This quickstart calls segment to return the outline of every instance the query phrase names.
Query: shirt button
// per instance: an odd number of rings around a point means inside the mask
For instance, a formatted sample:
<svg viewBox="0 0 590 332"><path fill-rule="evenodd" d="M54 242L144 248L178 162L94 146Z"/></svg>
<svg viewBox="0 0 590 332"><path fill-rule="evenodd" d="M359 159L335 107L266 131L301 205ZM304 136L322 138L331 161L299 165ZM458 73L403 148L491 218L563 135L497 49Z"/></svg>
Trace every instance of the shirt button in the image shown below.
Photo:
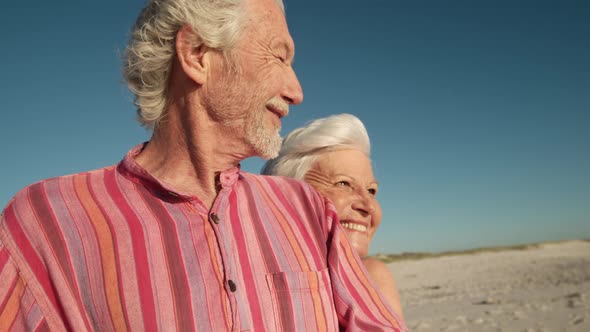
<svg viewBox="0 0 590 332"><path fill-rule="evenodd" d="M211 213L210 218L211 216L211 220L216 224L219 224L219 218L215 213Z"/></svg>
<svg viewBox="0 0 590 332"><path fill-rule="evenodd" d="M228 285L230 289L231 292L235 292L237 288L235 284L232 280L228 280Z"/></svg>

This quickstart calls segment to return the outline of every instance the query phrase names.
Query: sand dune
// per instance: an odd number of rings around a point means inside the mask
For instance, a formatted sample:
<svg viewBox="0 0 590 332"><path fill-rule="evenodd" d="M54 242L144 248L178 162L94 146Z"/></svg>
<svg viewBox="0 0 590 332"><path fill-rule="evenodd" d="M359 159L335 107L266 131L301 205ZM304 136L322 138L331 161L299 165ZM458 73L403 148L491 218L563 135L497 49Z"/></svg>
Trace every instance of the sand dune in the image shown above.
<svg viewBox="0 0 590 332"><path fill-rule="evenodd" d="M549 243L503 250L474 252L467 254L408 260L395 261L389 264L396 278L402 299L407 324L410 331L590 331L590 241L567 241L556 243Z"/></svg>

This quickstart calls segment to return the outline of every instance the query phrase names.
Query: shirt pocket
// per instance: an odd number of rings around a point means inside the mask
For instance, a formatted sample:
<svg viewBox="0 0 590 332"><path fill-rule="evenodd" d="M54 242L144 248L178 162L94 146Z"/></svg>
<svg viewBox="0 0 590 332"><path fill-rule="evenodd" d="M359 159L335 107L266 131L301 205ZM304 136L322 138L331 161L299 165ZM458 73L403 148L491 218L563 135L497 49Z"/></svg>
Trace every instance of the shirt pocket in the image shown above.
<svg viewBox="0 0 590 332"><path fill-rule="evenodd" d="M282 272L266 275L266 279L272 299L273 310L277 331L335 331L337 327L337 320L331 286L329 270L325 269L320 271L296 272Z"/></svg>

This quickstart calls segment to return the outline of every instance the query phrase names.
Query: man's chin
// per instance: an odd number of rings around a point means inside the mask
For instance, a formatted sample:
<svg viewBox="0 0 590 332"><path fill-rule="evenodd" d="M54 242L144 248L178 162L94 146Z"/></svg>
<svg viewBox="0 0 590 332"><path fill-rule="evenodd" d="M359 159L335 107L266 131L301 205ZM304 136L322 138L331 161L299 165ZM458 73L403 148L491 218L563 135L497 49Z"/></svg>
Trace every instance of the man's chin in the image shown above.
<svg viewBox="0 0 590 332"><path fill-rule="evenodd" d="M280 140L276 140L276 142L270 142L265 146L258 149L258 153L261 158L267 160L276 158L279 154L280 149L281 147L282 139Z"/></svg>
<svg viewBox="0 0 590 332"><path fill-rule="evenodd" d="M282 139L277 132L274 136L268 135L259 136L251 142L257 156L263 159L272 159L277 157L279 153L282 143Z"/></svg>
<svg viewBox="0 0 590 332"><path fill-rule="evenodd" d="M270 160L275 158L278 157L278 153L274 154L259 154L258 157L260 157L262 159L266 160Z"/></svg>

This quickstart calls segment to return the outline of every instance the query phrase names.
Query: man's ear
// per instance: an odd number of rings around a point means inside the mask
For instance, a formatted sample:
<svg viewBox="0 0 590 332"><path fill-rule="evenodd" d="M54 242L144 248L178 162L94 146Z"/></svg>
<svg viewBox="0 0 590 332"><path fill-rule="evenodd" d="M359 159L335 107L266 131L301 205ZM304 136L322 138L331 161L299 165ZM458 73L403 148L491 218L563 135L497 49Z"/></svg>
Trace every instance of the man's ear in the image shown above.
<svg viewBox="0 0 590 332"><path fill-rule="evenodd" d="M205 83L207 79L209 67L209 50L205 45L201 44L195 47L196 42L199 38L189 25L184 25L178 32L176 36L176 51L180 65L185 74L198 84L201 85Z"/></svg>

